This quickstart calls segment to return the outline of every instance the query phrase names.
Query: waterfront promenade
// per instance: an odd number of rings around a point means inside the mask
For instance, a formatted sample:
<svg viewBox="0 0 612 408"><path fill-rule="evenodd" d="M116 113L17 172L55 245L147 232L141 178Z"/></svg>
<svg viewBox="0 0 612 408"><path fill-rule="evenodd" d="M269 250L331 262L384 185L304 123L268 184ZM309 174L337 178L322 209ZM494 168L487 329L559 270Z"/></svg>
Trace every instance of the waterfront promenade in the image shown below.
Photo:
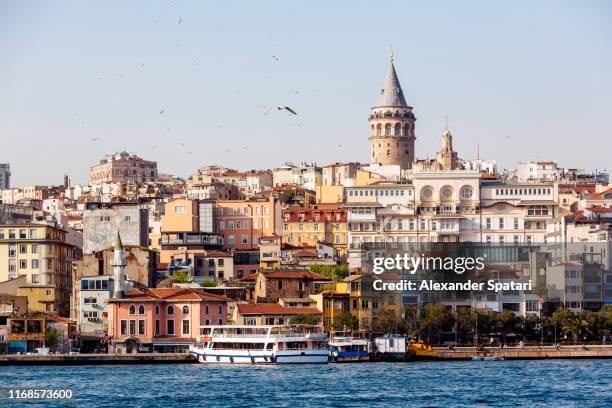
<svg viewBox="0 0 612 408"><path fill-rule="evenodd" d="M551 346L532 346L503 348L495 347L485 347L484 352L490 355L501 356L509 360L550 359L575 359L598 358L612 358L612 345L565 345L558 348ZM469 360L479 352L475 347L457 347L453 350L449 350L441 347L433 347L438 354L438 360Z"/></svg>
<svg viewBox="0 0 612 408"><path fill-rule="evenodd" d="M67 354L29 355L0 355L0 366L15 365L29 365L33 366L40 365L99 365L134 364L170 364L193 363L197 361L190 354L184 353L140 353L136 354Z"/></svg>

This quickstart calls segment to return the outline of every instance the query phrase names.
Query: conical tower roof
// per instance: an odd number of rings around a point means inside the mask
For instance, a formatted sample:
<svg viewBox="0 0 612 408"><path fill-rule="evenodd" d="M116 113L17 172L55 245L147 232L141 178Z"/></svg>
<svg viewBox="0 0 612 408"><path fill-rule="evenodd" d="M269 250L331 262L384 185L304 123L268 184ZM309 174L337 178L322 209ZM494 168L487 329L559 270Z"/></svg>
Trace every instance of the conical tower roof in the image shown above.
<svg viewBox="0 0 612 408"><path fill-rule="evenodd" d="M407 105L393 62L393 55L392 53L385 81L376 107L407 107Z"/></svg>
<svg viewBox="0 0 612 408"><path fill-rule="evenodd" d="M118 250L122 250L123 248L123 247L119 231L118 230L114 248L114 249Z"/></svg>

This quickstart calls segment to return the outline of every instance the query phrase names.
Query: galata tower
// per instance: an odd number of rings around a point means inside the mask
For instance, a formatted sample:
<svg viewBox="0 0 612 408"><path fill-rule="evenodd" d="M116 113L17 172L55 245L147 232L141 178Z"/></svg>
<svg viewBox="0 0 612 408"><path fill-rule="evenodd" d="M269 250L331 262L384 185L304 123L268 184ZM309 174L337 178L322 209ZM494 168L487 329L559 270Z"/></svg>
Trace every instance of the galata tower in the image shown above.
<svg viewBox="0 0 612 408"><path fill-rule="evenodd" d="M386 78L377 103L373 108L369 118L370 130L371 162L386 165L399 165L401 169L410 169L414 160L415 133L414 133L416 117L412 112L412 107L407 104L397 75L395 70L393 52L391 52L390 62Z"/></svg>

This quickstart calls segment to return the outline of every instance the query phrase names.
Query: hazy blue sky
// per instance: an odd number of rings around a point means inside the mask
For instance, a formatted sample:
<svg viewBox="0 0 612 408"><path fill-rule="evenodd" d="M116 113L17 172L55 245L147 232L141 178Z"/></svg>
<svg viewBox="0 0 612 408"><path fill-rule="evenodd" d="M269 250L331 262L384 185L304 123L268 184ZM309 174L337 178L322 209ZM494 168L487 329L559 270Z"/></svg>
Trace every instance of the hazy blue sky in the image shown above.
<svg viewBox="0 0 612 408"><path fill-rule="evenodd" d="M501 167L513 167L518 160L552 159L567 167L612 170L612 2L604 1L478 1L291 2L287 1L201 2L172 1L37 2L0 0L0 162L11 162L14 185L60 183L64 172L75 182L86 182L89 167L107 153L124 149L158 161L160 171L186 176L204 164L218 163L242 169L275 167L286 161L315 161L322 165L334 161L368 161L369 154L367 118L382 85L387 68L390 43L394 47L396 68L407 99L416 113L416 154L418 158L432 157L438 149L446 112L460 158L475 158L478 140L482 159L496 159ZM300 114L295 117L275 110L266 115L263 106L290 105Z"/></svg>

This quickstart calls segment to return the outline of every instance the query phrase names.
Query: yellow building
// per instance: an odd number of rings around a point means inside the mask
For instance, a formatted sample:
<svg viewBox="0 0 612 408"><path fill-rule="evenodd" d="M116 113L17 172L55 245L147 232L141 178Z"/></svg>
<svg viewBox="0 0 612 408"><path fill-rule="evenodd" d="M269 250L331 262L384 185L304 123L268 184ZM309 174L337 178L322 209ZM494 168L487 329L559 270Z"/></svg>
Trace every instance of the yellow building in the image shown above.
<svg viewBox="0 0 612 408"><path fill-rule="evenodd" d="M347 245L347 222L346 211L342 209L336 204L323 204L312 207L304 207L290 208L283 210L283 230L282 234L284 243L299 246L315 246L318 241L332 246L338 256L343 257L346 255Z"/></svg>
<svg viewBox="0 0 612 408"><path fill-rule="evenodd" d="M273 269L280 268L282 255L281 252L281 238L277 236L274 235L270 236L262 236L259 243L260 251L260 268L269 269Z"/></svg>
<svg viewBox="0 0 612 408"><path fill-rule="evenodd" d="M358 319L360 330L369 330L372 326L373 317L381 310L393 310L397 319L401 319L401 293L398 291L380 291L374 290L374 282L377 278L386 281L396 281L401 278L395 274L387 273L384 274L375 276L368 274L351 275L340 282L336 282L336 292L349 294L350 298L349 306L351 314Z"/></svg>
<svg viewBox="0 0 612 408"><path fill-rule="evenodd" d="M0 281L4 281L22 276L26 276L26 284L17 291L19 295L28 296L29 309L69 316L69 299L71 284L72 265L77 251L76 247L66 242L66 232L61 229L47 225L29 224L17 224L15 225L0 225Z"/></svg>
<svg viewBox="0 0 612 408"><path fill-rule="evenodd" d="M310 295L310 297L316 301L316 306L322 313L322 318L325 332L330 332L334 330L333 325L335 320L340 317L346 312L350 312L350 295L347 293L342 293L332 290L325 290L318 294ZM352 328L347 328L345 329L349 330Z"/></svg>

